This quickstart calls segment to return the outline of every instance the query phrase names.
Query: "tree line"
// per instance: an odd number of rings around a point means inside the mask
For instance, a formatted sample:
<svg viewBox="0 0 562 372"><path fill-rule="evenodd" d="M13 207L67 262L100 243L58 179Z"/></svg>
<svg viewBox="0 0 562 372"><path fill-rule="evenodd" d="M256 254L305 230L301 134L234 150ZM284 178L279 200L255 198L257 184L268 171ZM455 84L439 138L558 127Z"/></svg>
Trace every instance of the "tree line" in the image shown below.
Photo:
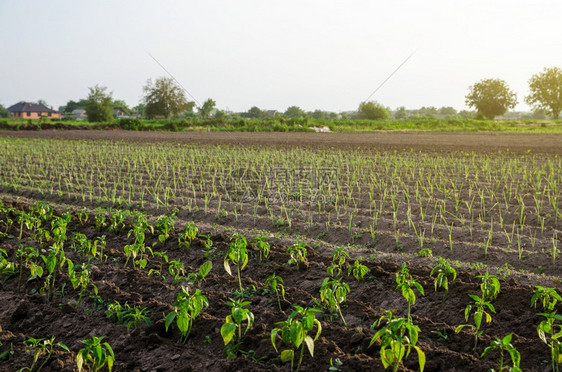
<svg viewBox="0 0 562 372"><path fill-rule="evenodd" d="M377 120L393 118L398 120L414 117L423 117L458 118L475 117L479 119L494 119L497 115L502 115L517 105L517 95L509 87L506 82L500 79L484 79L469 87L469 92L465 98L466 105L476 111L457 111L451 107L425 107L415 110L408 110L403 106L393 110L375 101L361 102L356 111L336 113L319 110L307 112L297 106L290 106L283 113L272 110L263 110L253 105L247 112L234 114L238 117L259 119L278 116L288 119L306 117L317 119L354 119ZM172 78L160 77L154 80L149 79L143 89L143 98L137 106L130 108L123 100L113 99L113 93L98 85L89 88L89 93L86 98L76 101L70 100L58 110L69 116L75 109L84 109L90 122L111 122L116 116L133 116L151 119L157 118L190 117L225 119L232 114L216 109L216 102L209 98L200 105L188 100L183 89ZM528 80L530 93L523 100L531 106L539 118L547 115L558 120L562 107L562 68L552 67L534 75ZM0 104L0 117L8 117L8 111Z"/></svg>

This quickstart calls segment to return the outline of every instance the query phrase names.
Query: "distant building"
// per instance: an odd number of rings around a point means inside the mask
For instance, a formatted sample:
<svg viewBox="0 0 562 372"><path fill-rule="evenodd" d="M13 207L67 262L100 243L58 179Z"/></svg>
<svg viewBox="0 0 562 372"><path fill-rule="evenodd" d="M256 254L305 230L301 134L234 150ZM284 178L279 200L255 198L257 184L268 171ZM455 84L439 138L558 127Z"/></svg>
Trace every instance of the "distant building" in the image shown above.
<svg viewBox="0 0 562 372"><path fill-rule="evenodd" d="M513 111L509 111L502 115L498 116L495 117L496 120L516 120L521 118L523 114L524 113Z"/></svg>
<svg viewBox="0 0 562 372"><path fill-rule="evenodd" d="M278 111L276 110L267 110L265 111L264 112L264 117L275 117L278 113Z"/></svg>
<svg viewBox="0 0 562 372"><path fill-rule="evenodd" d="M113 116L118 119L125 118L131 118L131 116L125 112L125 111L120 108L114 108L113 111Z"/></svg>
<svg viewBox="0 0 562 372"><path fill-rule="evenodd" d="M72 117L77 120L86 120L87 118L86 110L82 109L76 109L72 111L71 117Z"/></svg>
<svg viewBox="0 0 562 372"><path fill-rule="evenodd" d="M42 117L60 119L61 117L61 113L53 109L40 104L30 103L24 101L20 101L20 102L16 104L11 106L7 109L10 114L10 118L29 119L39 119Z"/></svg>

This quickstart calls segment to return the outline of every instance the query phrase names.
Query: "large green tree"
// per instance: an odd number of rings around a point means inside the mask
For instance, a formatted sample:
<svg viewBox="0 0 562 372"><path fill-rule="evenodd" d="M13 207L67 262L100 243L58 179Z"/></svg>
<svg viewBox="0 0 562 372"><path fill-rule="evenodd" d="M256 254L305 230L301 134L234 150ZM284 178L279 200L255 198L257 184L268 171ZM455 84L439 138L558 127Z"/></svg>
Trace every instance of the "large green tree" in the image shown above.
<svg viewBox="0 0 562 372"><path fill-rule="evenodd" d="M126 115L130 115L132 111L124 100L114 100L113 103L113 108L114 110L118 110L122 112Z"/></svg>
<svg viewBox="0 0 562 372"><path fill-rule="evenodd" d="M244 116L248 117L249 118L263 118L265 114L263 110L262 110L256 106L254 106L250 108Z"/></svg>
<svg viewBox="0 0 562 372"><path fill-rule="evenodd" d="M489 119L495 118L495 116L504 114L509 109L514 108L517 103L517 98L514 92L510 90L506 82L500 79L484 79L479 82L469 87L469 93L466 97L465 103L470 107L474 107L482 117Z"/></svg>
<svg viewBox="0 0 562 372"><path fill-rule="evenodd" d="M398 120L406 119L408 116L408 114L404 106L401 106L397 108L394 114L394 118Z"/></svg>
<svg viewBox="0 0 562 372"><path fill-rule="evenodd" d="M304 110L297 106L291 106L287 108L283 115L283 117L291 119L290 118L304 117L306 114Z"/></svg>
<svg viewBox="0 0 562 372"><path fill-rule="evenodd" d="M545 68L543 72L533 75L529 81L530 94L525 98L525 102L532 106L535 111L544 111L550 114L554 119L558 119L561 111L562 111L562 69L555 67L550 68Z"/></svg>
<svg viewBox="0 0 562 372"><path fill-rule="evenodd" d="M387 119L389 116L389 112L384 106L377 102L373 101L363 102L359 105L358 111L358 115L359 119L376 120Z"/></svg>
<svg viewBox="0 0 562 372"><path fill-rule="evenodd" d="M89 94L86 100L85 108L88 121L93 122L111 122L113 119L113 104L112 93L106 93L107 87L101 87L98 84L94 87L89 88Z"/></svg>
<svg viewBox="0 0 562 372"><path fill-rule="evenodd" d="M439 115L448 116L448 117L457 115L457 110L452 107L449 106L447 107L444 106L439 109Z"/></svg>
<svg viewBox="0 0 562 372"><path fill-rule="evenodd" d="M201 118L205 119L210 117L211 114L216 105L216 103L213 99L209 98L203 103L201 107L199 107L198 112Z"/></svg>
<svg viewBox="0 0 562 372"><path fill-rule="evenodd" d="M177 85L172 78L160 77L153 82L150 78L144 88L144 94L143 101L146 106L146 117L153 118L157 116L162 116L166 118L173 116L177 116L184 112L193 110L194 103L187 100L182 88Z"/></svg>

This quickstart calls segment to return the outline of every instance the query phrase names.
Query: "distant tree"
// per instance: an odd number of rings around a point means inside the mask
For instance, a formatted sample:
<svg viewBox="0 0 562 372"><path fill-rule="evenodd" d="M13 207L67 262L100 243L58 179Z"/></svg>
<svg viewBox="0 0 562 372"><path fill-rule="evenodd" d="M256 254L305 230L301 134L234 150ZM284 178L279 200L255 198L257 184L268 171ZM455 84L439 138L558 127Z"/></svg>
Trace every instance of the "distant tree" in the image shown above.
<svg viewBox="0 0 562 372"><path fill-rule="evenodd" d="M146 106L146 116L150 118L161 116L168 118L172 116L177 116L186 111L189 111L193 109L194 103L187 100L184 93L183 89L176 84L172 78L158 77L153 84L152 79L148 79L147 84L143 87L144 93L143 102Z"/></svg>
<svg viewBox="0 0 562 372"><path fill-rule="evenodd" d="M223 110L216 110L215 114L214 116L215 120L222 121L226 120L228 116L228 114Z"/></svg>
<svg viewBox="0 0 562 372"><path fill-rule="evenodd" d="M418 111L418 115L424 117L434 117L438 114L438 110L435 107L431 106L429 107L421 107Z"/></svg>
<svg viewBox="0 0 562 372"><path fill-rule="evenodd" d="M308 113L308 117L309 116L317 120L323 119L327 119L329 118L331 113L329 112L317 109L315 111Z"/></svg>
<svg viewBox="0 0 562 372"><path fill-rule="evenodd" d="M114 100L113 103L113 109L122 111L124 114L129 115L131 114L131 110L127 104L122 100Z"/></svg>
<svg viewBox="0 0 562 372"><path fill-rule="evenodd" d="M384 106L377 102L373 101L363 102L359 105L358 112L359 119L377 120L386 119L389 117L389 112Z"/></svg>
<svg viewBox="0 0 562 372"><path fill-rule="evenodd" d="M135 106L131 109L131 113L134 114L144 117L146 116L146 104L142 103L140 103L136 106Z"/></svg>
<svg viewBox="0 0 562 372"><path fill-rule="evenodd" d="M216 105L216 102L212 99L210 98L205 101L201 107L199 107L198 112L199 116L204 119L209 118L212 112Z"/></svg>
<svg viewBox="0 0 562 372"><path fill-rule="evenodd" d="M475 107L479 115L488 119L493 119L495 116L504 114L509 109L514 108L517 103L516 94L510 90L506 82L500 79L485 79L469 87L469 93L466 97L466 104L470 107Z"/></svg>
<svg viewBox="0 0 562 372"><path fill-rule="evenodd" d="M4 106L0 104L0 118L8 118L9 116L9 112Z"/></svg>
<svg viewBox="0 0 562 372"><path fill-rule="evenodd" d="M543 72L533 75L529 81L530 94L525 98L525 102L531 106L532 106L535 111L541 110L546 112L555 119L558 119L561 111L562 111L562 69L555 67L550 68L545 68Z"/></svg>
<svg viewBox="0 0 562 372"><path fill-rule="evenodd" d="M306 116L306 112L297 106L291 106L287 108L283 115L283 117L288 118L293 118L302 117Z"/></svg>
<svg viewBox="0 0 562 372"><path fill-rule="evenodd" d="M85 99L82 99L77 102L73 101L74 100L69 100L66 105L62 106L59 107L59 111L68 114L72 113L74 110L79 109L83 109L85 108L87 103Z"/></svg>
<svg viewBox="0 0 562 372"><path fill-rule="evenodd" d="M474 118L475 114L473 111L463 110L462 110L458 112L458 115L462 118Z"/></svg>
<svg viewBox="0 0 562 372"><path fill-rule="evenodd" d="M247 112L245 116L249 118L263 118L265 115L264 111L259 108L255 106L252 106Z"/></svg>
<svg viewBox="0 0 562 372"><path fill-rule="evenodd" d="M457 115L457 110L452 107L441 107L439 110L439 115L448 116L453 116Z"/></svg>
<svg viewBox="0 0 562 372"><path fill-rule="evenodd" d="M402 106L397 108L395 113L394 114L394 118L398 120L406 119L408 116L406 110L404 106Z"/></svg>
<svg viewBox="0 0 562 372"><path fill-rule="evenodd" d="M106 93L107 88L97 85L94 87L89 88L90 92L87 99L85 108L88 121L93 122L111 122L113 119L113 104L112 93Z"/></svg>
<svg viewBox="0 0 562 372"><path fill-rule="evenodd" d="M39 99L37 102L37 104L42 105L48 107L48 105L46 101L42 99Z"/></svg>

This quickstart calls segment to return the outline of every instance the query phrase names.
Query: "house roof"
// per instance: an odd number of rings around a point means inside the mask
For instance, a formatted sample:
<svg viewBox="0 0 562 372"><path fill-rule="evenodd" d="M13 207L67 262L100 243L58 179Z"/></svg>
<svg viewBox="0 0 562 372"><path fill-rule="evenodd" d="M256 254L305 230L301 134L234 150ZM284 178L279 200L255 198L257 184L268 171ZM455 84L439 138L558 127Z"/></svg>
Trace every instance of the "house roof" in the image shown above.
<svg viewBox="0 0 562 372"><path fill-rule="evenodd" d="M54 113L59 111L54 110L43 105L33 103L29 103L24 101L20 101L20 102L7 108L8 112L41 112L50 113L48 112Z"/></svg>

